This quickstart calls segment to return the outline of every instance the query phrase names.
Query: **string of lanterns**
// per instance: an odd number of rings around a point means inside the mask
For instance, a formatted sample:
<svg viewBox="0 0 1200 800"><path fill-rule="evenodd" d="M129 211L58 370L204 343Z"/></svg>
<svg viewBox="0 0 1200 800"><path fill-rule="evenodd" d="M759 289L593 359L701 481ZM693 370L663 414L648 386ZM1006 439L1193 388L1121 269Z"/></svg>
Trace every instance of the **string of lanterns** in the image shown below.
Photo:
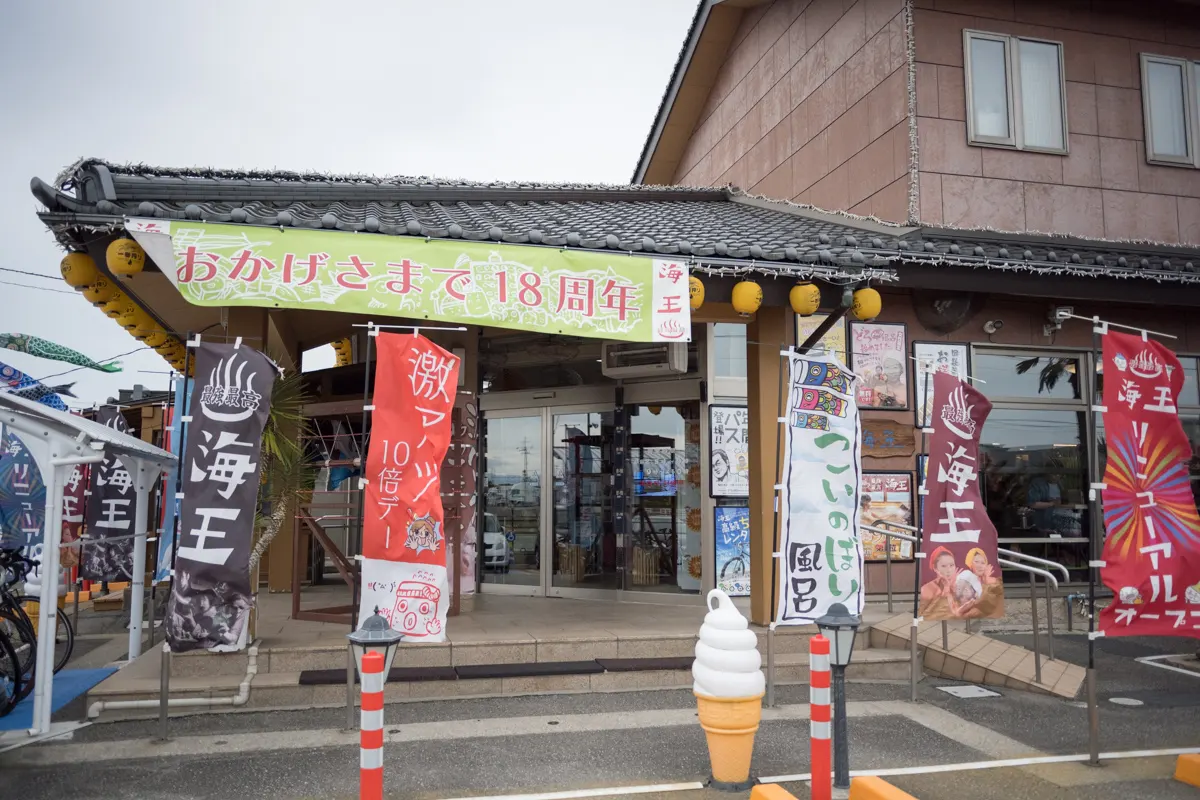
<svg viewBox="0 0 1200 800"><path fill-rule="evenodd" d="M352 348L352 344L350 338L342 338L331 343L336 355L336 361L335 366L340 367L346 366L351 364L353 359Z"/></svg>
<svg viewBox="0 0 1200 800"><path fill-rule="evenodd" d="M731 301L734 309L742 318L750 318L761 307L763 299L762 289L755 281L742 280L733 287ZM799 316L806 317L816 313L820 307L821 295L819 287L809 282L801 282L792 287L789 293L789 302L792 309ZM875 319L882 311L882 299L876 288L864 287L854 291L850 313L856 320L867 321ZM689 279L689 304L692 311L697 311L703 306L706 291L703 281L693 274Z"/></svg>
<svg viewBox="0 0 1200 800"><path fill-rule="evenodd" d="M139 306L119 288L119 284L100 271L91 256L82 252L70 252L61 260L60 271L65 282L83 295L85 299L137 339L156 351L178 372L182 373L187 366L189 373L193 370L186 360L186 346L181 340L158 324L151 315ZM144 249L133 239L122 237L110 242L105 253L105 263L112 275L127 279L144 271L146 256Z"/></svg>

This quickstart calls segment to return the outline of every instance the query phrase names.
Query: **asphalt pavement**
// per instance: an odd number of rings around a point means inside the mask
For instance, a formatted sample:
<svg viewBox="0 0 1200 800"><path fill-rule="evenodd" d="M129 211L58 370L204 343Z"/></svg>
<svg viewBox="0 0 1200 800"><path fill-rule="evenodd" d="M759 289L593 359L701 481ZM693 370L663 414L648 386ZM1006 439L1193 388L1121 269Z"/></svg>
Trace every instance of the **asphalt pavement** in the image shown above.
<svg viewBox="0 0 1200 800"><path fill-rule="evenodd" d="M399 800L427 800L680 783L697 787L709 776L706 746L690 691L582 694L390 704L385 710L387 797ZM266 797L282 799L357 797L358 751L356 731L344 731L344 708L197 715L171 719L169 743L155 743L156 721L102 723L80 729L67 741L34 745L0 754L0 796L37 800L78 795L166 800ZM851 767L862 771L920 768L888 779L923 800L1020 800L1200 797L1200 791L1171 782L1172 758L1111 759L1099 768L1073 763L937 772L939 766L1087 753L1086 710L1081 703L1002 689L993 697L960 700L938 689L948 682L927 680L919 686L919 703L909 703L906 683L849 684ZM1097 642L1103 752L1200 746L1200 676L1164 669L1134 659L1195 650L1192 640L1101 640ZM808 772L807 687L780 687L777 709L767 712L756 743L754 771L758 777L794 777ZM1061 634L1055 642L1058 657L1084 664L1087 654L1086 636ZM681 800L730 796L694 788L643 795ZM783 784L798 797L808 797L806 784L794 779ZM1002 637L1029 645L1020 635Z"/></svg>

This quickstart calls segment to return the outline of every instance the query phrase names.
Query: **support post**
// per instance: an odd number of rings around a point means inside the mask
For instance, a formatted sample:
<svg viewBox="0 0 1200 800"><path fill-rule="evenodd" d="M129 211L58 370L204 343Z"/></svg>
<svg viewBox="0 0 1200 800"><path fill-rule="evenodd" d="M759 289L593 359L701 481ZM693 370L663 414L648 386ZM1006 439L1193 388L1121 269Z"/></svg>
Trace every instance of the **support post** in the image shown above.
<svg viewBox="0 0 1200 800"><path fill-rule="evenodd" d="M54 458L53 448L45 447L50 457L44 460L48 468L42 470L46 493L46 507L40 569L41 582L37 626L39 633L36 646L33 733L47 734L50 729L52 705L52 687L58 587L59 581L59 547L61 539L62 502L63 488L59 479L60 467L51 465Z"/></svg>
<svg viewBox="0 0 1200 800"><path fill-rule="evenodd" d="M917 702L917 687L921 671L921 667L919 659L919 646L918 642L919 624L918 620L914 615L911 628L910 649L911 653L910 686L910 698L911 702Z"/></svg>
<svg viewBox="0 0 1200 800"><path fill-rule="evenodd" d="M810 794L812 800L832 800L831 752L830 666L829 662L830 641L820 633L809 639L810 661Z"/></svg>
<svg viewBox="0 0 1200 800"><path fill-rule="evenodd" d="M135 493L133 559L131 581L130 622L128 634L128 657L131 662L141 655L142 630L145 601L145 584L149 487L151 470L143 459L131 459L135 474Z"/></svg>
<svg viewBox="0 0 1200 800"><path fill-rule="evenodd" d="M355 660L352 646L347 645L347 654L346 691L347 692L346 707L346 730L350 731L354 729L355 721L355 681L354 679L356 668Z"/></svg>
<svg viewBox="0 0 1200 800"><path fill-rule="evenodd" d="M948 634L948 625L947 621L941 621L941 630L942 646L944 650L949 651Z"/></svg>
<svg viewBox="0 0 1200 800"><path fill-rule="evenodd" d="M845 680L845 666L832 666L833 712L834 775L833 786L838 789L850 789L849 763L848 730L846 711Z"/></svg>
<svg viewBox="0 0 1200 800"><path fill-rule="evenodd" d="M1035 574L1030 571L1030 589L1031 611L1031 619L1033 638L1033 647L1035 663L1035 681L1040 684L1042 680L1041 667L1040 634L1037 607L1037 579Z"/></svg>
<svg viewBox="0 0 1200 800"><path fill-rule="evenodd" d="M762 306L747 327L747 392L749 419L750 484L749 489L751 600L752 622L767 626L774 618L773 598L774 592L775 510L777 494L774 487L779 473L776 454L779 444L779 411L782 398L784 360L779 354L789 341L787 328L792 310L779 306Z"/></svg>
<svg viewBox="0 0 1200 800"><path fill-rule="evenodd" d="M168 703L171 662L171 653L169 644L165 639L162 644L160 667L160 693L159 716L159 741L164 742L169 739L168 720Z"/></svg>
<svg viewBox="0 0 1200 800"><path fill-rule="evenodd" d="M1095 370L1097 358L1102 356L1100 336L1104 329L1097 315L1092 320L1092 349L1089 367L1085 374L1091 376L1091 384L1086 395L1091 398L1091 409L1088 415L1089 493L1089 568L1088 605L1089 611L1087 668L1085 673L1087 690L1089 743L1089 765L1100 766L1099 749L1100 724L1097 697L1095 658L1097 565L1105 532L1102 515L1100 499L1095 486L1103 481L1100 470L1096 418L1097 411Z"/></svg>
<svg viewBox="0 0 1200 800"><path fill-rule="evenodd" d="M894 613L893 604L893 580L892 576L891 539L885 536L886 585L887 601L887 610L889 614Z"/></svg>
<svg viewBox="0 0 1200 800"><path fill-rule="evenodd" d="M1045 583L1046 607L1048 660L1052 661L1055 660L1054 649L1053 608L1052 587L1051 583L1048 579Z"/></svg>
<svg viewBox="0 0 1200 800"><path fill-rule="evenodd" d="M367 651L362 658L362 685L360 747L360 800L383 800L383 717L385 676L384 671L385 660L383 654L377 651Z"/></svg>
<svg viewBox="0 0 1200 800"><path fill-rule="evenodd" d="M768 627L767 644L767 679L766 704L768 708L774 707L775 703L775 641L774 643L776 623L772 621Z"/></svg>

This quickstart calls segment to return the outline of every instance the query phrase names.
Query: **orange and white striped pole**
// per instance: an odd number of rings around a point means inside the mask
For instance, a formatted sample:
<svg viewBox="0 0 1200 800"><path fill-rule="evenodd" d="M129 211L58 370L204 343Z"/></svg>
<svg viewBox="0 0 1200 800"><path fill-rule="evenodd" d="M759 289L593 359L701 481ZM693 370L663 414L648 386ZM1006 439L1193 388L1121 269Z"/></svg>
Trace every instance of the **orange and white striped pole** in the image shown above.
<svg viewBox="0 0 1200 800"><path fill-rule="evenodd" d="M809 639L810 661L810 748L811 800L832 800L831 742L831 718L830 691L831 683L830 660L830 641L820 633Z"/></svg>
<svg viewBox="0 0 1200 800"><path fill-rule="evenodd" d="M385 676L384 671L385 660L383 654L376 651L368 651L362 655L361 676L360 767L360 800L383 800L383 717Z"/></svg>

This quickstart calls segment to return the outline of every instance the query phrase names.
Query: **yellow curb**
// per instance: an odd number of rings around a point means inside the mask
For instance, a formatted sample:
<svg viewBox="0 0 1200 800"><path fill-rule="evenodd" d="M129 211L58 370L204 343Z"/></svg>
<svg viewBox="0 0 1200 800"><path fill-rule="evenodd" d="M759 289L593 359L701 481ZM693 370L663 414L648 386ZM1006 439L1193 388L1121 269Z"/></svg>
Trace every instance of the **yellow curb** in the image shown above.
<svg viewBox="0 0 1200 800"><path fill-rule="evenodd" d="M850 800L917 800L917 798L877 777L873 776L856 777L851 780L849 796Z"/></svg>
<svg viewBox="0 0 1200 800"><path fill-rule="evenodd" d="M761 784L753 787L749 800L797 800L797 798L777 784Z"/></svg>
<svg viewBox="0 0 1200 800"><path fill-rule="evenodd" d="M1174 776L1175 780L1200 788L1200 754L1184 754L1178 756L1176 770Z"/></svg>

